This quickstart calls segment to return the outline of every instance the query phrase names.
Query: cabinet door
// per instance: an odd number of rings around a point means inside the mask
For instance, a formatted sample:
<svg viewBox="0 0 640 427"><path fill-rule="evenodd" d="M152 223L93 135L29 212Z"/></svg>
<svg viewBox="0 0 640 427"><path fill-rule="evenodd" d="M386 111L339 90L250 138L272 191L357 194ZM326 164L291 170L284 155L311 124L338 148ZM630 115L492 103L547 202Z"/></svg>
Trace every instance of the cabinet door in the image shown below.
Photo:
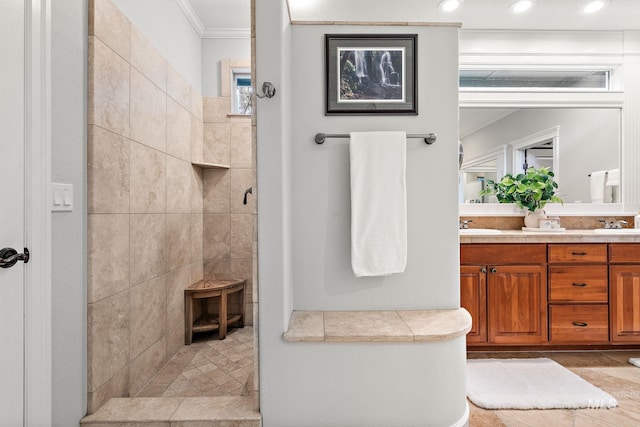
<svg viewBox="0 0 640 427"><path fill-rule="evenodd" d="M636 343L640 342L640 265L614 265L610 267L610 306L611 340L614 343Z"/></svg>
<svg viewBox="0 0 640 427"><path fill-rule="evenodd" d="M472 326L471 330L467 335L467 343L486 343L487 339L486 310L486 267L482 266L460 266L460 305L470 313L472 318Z"/></svg>
<svg viewBox="0 0 640 427"><path fill-rule="evenodd" d="M547 307L546 284L546 267L541 265L522 265L518 266L490 266L487 274L488 338L490 343L501 344L539 344L547 341Z"/></svg>

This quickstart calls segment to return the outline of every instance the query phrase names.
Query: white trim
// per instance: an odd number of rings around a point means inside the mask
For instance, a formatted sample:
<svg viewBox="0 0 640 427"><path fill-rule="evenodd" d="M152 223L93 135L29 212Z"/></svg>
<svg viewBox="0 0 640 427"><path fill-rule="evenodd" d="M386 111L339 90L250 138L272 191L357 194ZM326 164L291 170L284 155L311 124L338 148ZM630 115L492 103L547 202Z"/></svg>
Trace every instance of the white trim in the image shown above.
<svg viewBox="0 0 640 427"><path fill-rule="evenodd" d="M450 427L461 427L468 426L469 417L470 413L470 410L468 402L465 402L465 411L462 417L455 423Z"/></svg>
<svg viewBox="0 0 640 427"><path fill-rule="evenodd" d="M525 108L529 107L538 108L622 108L624 103L624 92L605 92L533 92L493 91L467 91L461 90L459 96L460 108Z"/></svg>
<svg viewBox="0 0 640 427"><path fill-rule="evenodd" d="M249 28L205 28L201 34L201 38L206 39L249 39L251 36Z"/></svg>
<svg viewBox="0 0 640 427"><path fill-rule="evenodd" d="M505 144L496 147L481 154L468 159L464 161L460 169L466 171L471 168L476 167L488 161L497 161L499 155L502 155L506 161L508 155L509 145Z"/></svg>
<svg viewBox="0 0 640 427"><path fill-rule="evenodd" d="M558 137L560 126L556 126L549 129L543 130L527 136L520 138L509 143L513 148L514 150L526 148L530 148L530 146L546 140L550 140Z"/></svg>
<svg viewBox="0 0 640 427"><path fill-rule="evenodd" d="M193 9L189 1L187 0L175 0L176 3L180 8L198 35L201 39L204 31L204 27L201 21Z"/></svg>
<svg viewBox="0 0 640 427"><path fill-rule="evenodd" d="M32 256L25 282L26 289L25 320L25 425L37 427L52 425L52 358L51 327L51 217L49 206L49 196L51 154L50 121L50 94L51 86L50 73L51 53L50 0L31 0L25 3L25 43L27 47L25 57L25 78L27 98L25 152L27 165L25 198L29 201L26 208L26 243L30 249Z"/></svg>

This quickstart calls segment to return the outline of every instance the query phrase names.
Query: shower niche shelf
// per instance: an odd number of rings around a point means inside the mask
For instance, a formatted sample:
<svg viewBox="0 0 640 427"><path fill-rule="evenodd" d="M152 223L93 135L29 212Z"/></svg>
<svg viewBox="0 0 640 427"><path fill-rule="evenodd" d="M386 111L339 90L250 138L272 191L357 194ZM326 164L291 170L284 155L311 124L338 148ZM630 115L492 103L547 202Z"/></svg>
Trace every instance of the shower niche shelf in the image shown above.
<svg viewBox="0 0 640 427"><path fill-rule="evenodd" d="M231 167L228 165L221 164L202 162L196 162L192 161L191 164L195 166L197 166L204 169L228 169Z"/></svg>

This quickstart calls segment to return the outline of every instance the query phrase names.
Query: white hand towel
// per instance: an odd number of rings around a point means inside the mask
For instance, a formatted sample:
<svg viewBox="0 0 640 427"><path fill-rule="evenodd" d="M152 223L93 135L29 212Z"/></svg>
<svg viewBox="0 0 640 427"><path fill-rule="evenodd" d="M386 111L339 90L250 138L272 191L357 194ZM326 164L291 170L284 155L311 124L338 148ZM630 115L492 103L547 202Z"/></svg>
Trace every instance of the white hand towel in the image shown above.
<svg viewBox="0 0 640 427"><path fill-rule="evenodd" d="M618 168L607 171L606 178L606 186L615 186L620 185L620 170L621 169Z"/></svg>
<svg viewBox="0 0 640 427"><path fill-rule="evenodd" d="M591 197L591 203L604 203L605 191L605 184L607 171L603 170L601 171L595 171L591 173L590 183Z"/></svg>
<svg viewBox="0 0 640 427"><path fill-rule="evenodd" d="M351 215L351 228L352 268L356 277L371 276L383 276L404 271L407 257L407 217L406 194L406 132L352 132L350 136Z"/></svg>
<svg viewBox="0 0 640 427"><path fill-rule="evenodd" d="M605 200L609 199L611 203L620 203L620 192L619 188L620 182L620 169L616 168L608 171L606 175L606 181Z"/></svg>

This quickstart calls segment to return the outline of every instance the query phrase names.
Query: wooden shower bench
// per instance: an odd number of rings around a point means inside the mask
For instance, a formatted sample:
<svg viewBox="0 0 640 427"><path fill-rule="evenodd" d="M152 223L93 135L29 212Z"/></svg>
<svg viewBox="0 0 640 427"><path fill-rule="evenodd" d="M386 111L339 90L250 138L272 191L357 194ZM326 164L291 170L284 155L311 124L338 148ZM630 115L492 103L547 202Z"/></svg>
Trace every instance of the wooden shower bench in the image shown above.
<svg viewBox="0 0 640 427"><path fill-rule="evenodd" d="M246 282L244 279L240 280L214 280L200 281L186 288L184 292L185 296L185 345L191 345L193 333L217 330L219 339L225 339L227 332L227 328L229 324L236 323L240 327L244 327L244 289ZM228 313L228 296L235 293L239 293L239 297L240 313ZM219 308L217 316L208 313L207 307L209 298L215 298L219 298ZM201 308L201 314L199 318L195 320L193 318L194 314L193 306L196 300L200 300Z"/></svg>

